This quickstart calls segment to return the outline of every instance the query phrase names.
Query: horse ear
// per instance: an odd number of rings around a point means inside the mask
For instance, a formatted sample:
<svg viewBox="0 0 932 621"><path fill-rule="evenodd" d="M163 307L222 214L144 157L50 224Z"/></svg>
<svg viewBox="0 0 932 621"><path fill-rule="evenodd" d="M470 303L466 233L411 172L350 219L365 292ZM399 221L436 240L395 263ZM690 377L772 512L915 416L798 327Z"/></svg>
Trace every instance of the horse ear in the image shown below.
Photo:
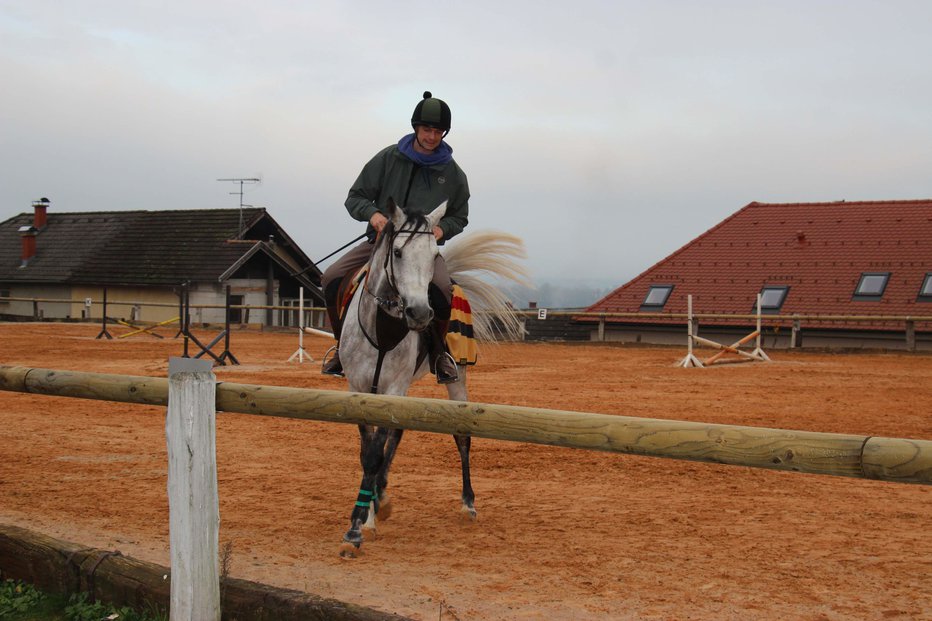
<svg viewBox="0 0 932 621"><path fill-rule="evenodd" d="M390 196L388 203L388 213L386 214L389 220L398 228L404 223L406 216L401 208L397 206L393 199Z"/></svg>
<svg viewBox="0 0 932 621"><path fill-rule="evenodd" d="M432 212L427 215L427 219L431 227L437 226L439 222L445 214L448 202L449 201L445 200L436 208Z"/></svg>

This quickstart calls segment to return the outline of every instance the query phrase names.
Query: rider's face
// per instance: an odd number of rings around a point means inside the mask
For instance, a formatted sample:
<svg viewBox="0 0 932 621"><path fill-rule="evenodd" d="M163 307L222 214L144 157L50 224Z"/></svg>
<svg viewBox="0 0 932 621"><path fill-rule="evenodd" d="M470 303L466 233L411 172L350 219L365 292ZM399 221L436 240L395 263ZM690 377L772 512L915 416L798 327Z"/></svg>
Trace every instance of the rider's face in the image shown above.
<svg viewBox="0 0 932 621"><path fill-rule="evenodd" d="M421 153L426 154L432 153L440 144L443 137L444 131L440 129L432 128L425 125L419 125L415 127L416 139L413 146L415 150Z"/></svg>

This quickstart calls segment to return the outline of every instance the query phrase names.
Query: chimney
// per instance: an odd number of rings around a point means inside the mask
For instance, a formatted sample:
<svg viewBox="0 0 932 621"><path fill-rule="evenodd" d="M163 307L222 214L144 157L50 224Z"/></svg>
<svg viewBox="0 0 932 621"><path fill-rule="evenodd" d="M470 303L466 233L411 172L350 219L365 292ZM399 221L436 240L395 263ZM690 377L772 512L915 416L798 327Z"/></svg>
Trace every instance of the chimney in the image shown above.
<svg viewBox="0 0 932 621"><path fill-rule="evenodd" d="M37 229L32 226L23 226L18 229L22 240L22 257L21 268L26 267L28 263L36 254L36 239Z"/></svg>
<svg viewBox="0 0 932 621"><path fill-rule="evenodd" d="M37 230L41 230L47 225L47 210L50 203L48 198L44 197L32 203L34 209L34 228Z"/></svg>

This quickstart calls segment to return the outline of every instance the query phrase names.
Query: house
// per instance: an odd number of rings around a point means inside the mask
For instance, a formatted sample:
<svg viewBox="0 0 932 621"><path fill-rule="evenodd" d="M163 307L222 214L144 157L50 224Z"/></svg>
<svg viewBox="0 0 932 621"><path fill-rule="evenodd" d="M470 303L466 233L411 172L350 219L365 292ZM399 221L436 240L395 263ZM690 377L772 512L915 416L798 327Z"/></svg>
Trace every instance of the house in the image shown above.
<svg viewBox="0 0 932 621"><path fill-rule="evenodd" d="M179 316L179 292L183 283L188 283L193 322L224 323L227 286L232 305L271 306L295 305L302 287L306 306L321 306L320 271L264 208L167 210L163 211L104 211L57 213L50 210L50 202L44 198L33 203L33 213L22 213L0 223L0 318L101 319L104 291L110 303L107 316L154 323ZM232 322L271 325L293 324L288 313L271 310L233 309Z"/></svg>
<svg viewBox="0 0 932 621"><path fill-rule="evenodd" d="M588 308L591 313L625 313L631 316L607 316L603 327L605 340L663 343L686 343L687 296L692 296L694 313L720 316L699 318L700 330L717 332L719 343L749 332L755 320L757 297L760 293L766 346L868 347L932 349L932 199L922 200L835 202L772 204L752 202ZM654 313L679 314L679 318L650 317Z"/></svg>

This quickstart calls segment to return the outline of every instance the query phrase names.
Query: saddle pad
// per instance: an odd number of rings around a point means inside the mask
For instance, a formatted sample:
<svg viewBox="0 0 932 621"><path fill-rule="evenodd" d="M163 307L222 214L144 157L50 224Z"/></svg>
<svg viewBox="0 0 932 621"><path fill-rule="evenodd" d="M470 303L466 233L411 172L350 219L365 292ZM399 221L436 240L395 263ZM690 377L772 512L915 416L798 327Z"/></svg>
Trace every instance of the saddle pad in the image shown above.
<svg viewBox="0 0 932 621"><path fill-rule="evenodd" d="M337 297L339 303L338 308L339 315L342 319L359 285L364 279L368 270L368 265L364 265L356 273L351 272L345 276L339 287Z"/></svg>
<svg viewBox="0 0 932 621"><path fill-rule="evenodd" d="M451 355L456 362L461 365L472 365L476 364L478 353L477 343L474 337L471 310L469 303L462 288L454 283L451 307L451 314L446 337L446 344Z"/></svg>

